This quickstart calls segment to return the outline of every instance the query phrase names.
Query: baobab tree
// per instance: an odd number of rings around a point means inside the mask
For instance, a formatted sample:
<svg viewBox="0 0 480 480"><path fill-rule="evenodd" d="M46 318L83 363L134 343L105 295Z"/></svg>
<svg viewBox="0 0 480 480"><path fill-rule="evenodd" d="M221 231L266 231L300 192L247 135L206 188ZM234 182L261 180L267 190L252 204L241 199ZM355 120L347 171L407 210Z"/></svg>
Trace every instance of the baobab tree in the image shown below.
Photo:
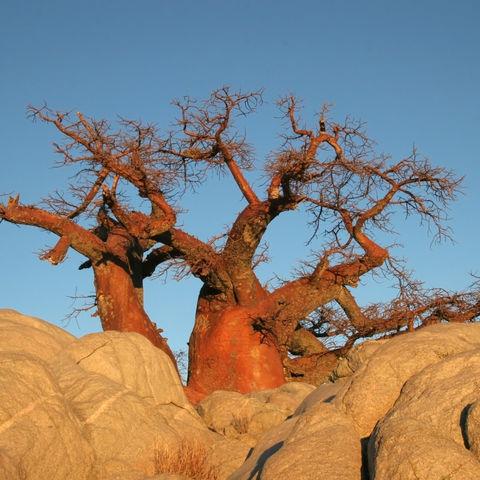
<svg viewBox="0 0 480 480"><path fill-rule="evenodd" d="M90 180L83 186L72 185L77 204L60 197L47 202L51 212L34 207L20 206L15 199L0 207L0 217L11 222L29 224L52 231L60 237L59 243L47 256L56 263L70 246L89 258L95 274L97 304L104 328L139 331L152 339L154 329L142 307L137 292L143 279L158 270L175 268L199 278L203 284L199 294L194 328L190 336L188 389L198 398L220 388L243 392L280 386L288 376L308 377L308 371L320 364L333 364L338 352L350 347L354 340L419 325L420 309L413 315L394 314L386 308L361 309L351 291L365 275L381 269L399 279L403 298L411 282L376 236L377 232L392 233L394 214L400 211L429 225L436 239L450 238L445 211L459 190L461 181L449 170L434 166L415 151L396 162L375 153L373 142L367 137L364 123L348 119L341 124L330 119L329 106L325 104L311 128L301 123L297 98L291 96L280 99L278 105L285 124L282 143L264 162L255 158L251 147L235 126L238 119L255 111L262 104L262 92L234 92L222 87L202 103L189 98L174 102L180 113L175 129L162 138L153 126L122 120L123 130L113 133L106 122L42 109L32 109L34 116L55 126L67 140L56 148L64 163L82 165ZM175 201L188 184L205 181L212 170L231 176L245 203L230 227L212 240L202 240L178 226ZM272 288L262 284L255 271L265 233L276 216L297 210L310 214L312 256L300 268L297 275ZM140 198L147 200L149 212L135 210L117 194L119 183L133 187ZM136 309L126 312L124 303L113 301L115 278L112 272L123 279L126 286L121 296L136 304ZM247 179L246 171L263 168L264 188L258 189ZM90 231L74 221L82 214L96 219ZM342 345L331 346L326 340L341 335L346 339ZM113 322L111 312L121 309L126 320ZM445 302L444 311L456 312L459 304ZM470 298L467 306L473 312L477 300ZM395 313L407 307L399 299Z"/></svg>
<svg viewBox="0 0 480 480"><path fill-rule="evenodd" d="M395 164L384 156L377 156L361 122L348 120L341 125L328 119L328 105L324 106L315 125L309 128L300 124L296 98L282 98L278 104L287 125L282 146L272 153L265 165L266 188L258 195L243 173L255 163L246 140L234 128L235 115L251 113L261 99L259 93L232 94L227 90L219 90L202 104L188 100L177 104L180 110L179 135L173 135L172 146L164 153L202 163L209 168L224 168L234 179L247 204L226 233L224 244L216 248L205 243L186 254L186 247L191 245L190 240L175 236L175 230L170 230L161 250L174 248L177 261L186 263L204 283L199 296L195 326L190 339L189 387L203 393L226 387L241 391L276 386L284 381L285 369L292 371L301 362L329 358L321 344L314 354L307 354L297 345L314 344L310 330L303 329L301 321L334 301L343 311L350 327L349 337L366 337L406 326L410 320L399 316L389 322L384 316L368 316L357 304L351 292L362 276L385 265L401 279L406 276L394 263L387 248L374 241L375 231L392 231L392 214L399 210L430 224L438 240L448 237L445 209L459 189L460 181L448 170L433 166L415 152ZM323 233L321 245L298 276L271 290L260 284L254 270L255 256L267 228L278 215L301 207L310 213L315 234ZM300 354L299 358L289 359L289 352Z"/></svg>

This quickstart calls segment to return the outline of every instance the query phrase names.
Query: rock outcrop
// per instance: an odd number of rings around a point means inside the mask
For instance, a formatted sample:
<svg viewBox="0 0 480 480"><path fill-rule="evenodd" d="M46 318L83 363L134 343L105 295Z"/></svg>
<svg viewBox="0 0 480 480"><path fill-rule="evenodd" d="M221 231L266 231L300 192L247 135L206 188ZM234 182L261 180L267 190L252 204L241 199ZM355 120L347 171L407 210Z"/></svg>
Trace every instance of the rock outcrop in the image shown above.
<svg viewBox="0 0 480 480"><path fill-rule="evenodd" d="M94 460L94 452L83 431L82 425L66 401L58 384L48 367L40 358L29 355L15 352L1 352L0 357L0 450L4 456L2 463L3 471L11 471L2 478L15 478L64 479L68 478L83 479L89 478Z"/></svg>
<svg viewBox="0 0 480 480"><path fill-rule="evenodd" d="M0 309L0 326L1 330L0 341L0 352L8 352L13 351L31 355L46 361L59 351L67 346L75 340L74 336L56 326L37 318L24 315L10 309Z"/></svg>
<svg viewBox="0 0 480 480"><path fill-rule="evenodd" d="M250 446L254 446L262 435L271 428L281 423L294 412L301 401L310 393L315 390L314 386L302 383L288 383L276 389L259 391L244 395L236 392L217 391L208 396L197 405L197 409L209 429L219 433L228 438L238 439Z"/></svg>
<svg viewBox="0 0 480 480"><path fill-rule="evenodd" d="M439 324L410 333L395 337L381 345L366 361L349 380L348 384L339 392L335 401L337 407L352 418L361 437L368 437L379 420L384 417L393 406L399 395L402 388L408 379L428 366L442 361L447 357L455 354L480 348L480 324Z"/></svg>
<svg viewBox="0 0 480 480"><path fill-rule="evenodd" d="M343 480L357 478L361 469L362 459L360 438L357 433L350 418L328 403L324 403L321 408L311 408L301 414L288 419L281 424L269 430L259 442L243 466L228 478L231 480L251 480L255 479L274 480L292 478L304 480L311 479Z"/></svg>
<svg viewBox="0 0 480 480"><path fill-rule="evenodd" d="M316 387L307 384L289 383L278 388L243 395L233 392L217 391L201 401L195 408L187 401L182 384L168 356L135 333L106 332L88 335L79 339L46 322L8 310L0 310L0 478L11 480L260 480L368 480L428 480L432 479L471 480L480 476L480 324L437 325L387 340L366 342L356 347L340 361L334 375L335 381Z"/></svg>
<svg viewBox="0 0 480 480"><path fill-rule="evenodd" d="M477 449L472 447L478 434L478 425L475 420L475 408L469 416L471 407L480 399L480 348L467 352L445 357L443 361L431 365L410 378L405 384L395 404L388 413L377 425L369 443L369 466L376 479L400 480L408 478L447 478L469 480L480 477L480 460Z"/></svg>
<svg viewBox="0 0 480 480"><path fill-rule="evenodd" d="M479 385L480 345L480 324L448 324L433 326L388 340L357 347L337 372L337 382L322 385L305 398L291 418L267 432L259 441L244 465L230 476L228 480L286 480L292 478L299 480L321 479L364 480L368 478L378 480L440 479L463 480L480 478L480 389Z"/></svg>
<svg viewBox="0 0 480 480"><path fill-rule="evenodd" d="M9 479L62 480L139 480L165 473L180 475L189 458L184 455L187 444L190 458L201 452L201 461L213 468L217 478L225 478L243 462L250 448L242 442L227 439L209 430L186 398L182 385L168 356L151 345L149 341L136 333L101 332L78 339L47 323L9 310L0 310L0 469L0 477Z"/></svg>

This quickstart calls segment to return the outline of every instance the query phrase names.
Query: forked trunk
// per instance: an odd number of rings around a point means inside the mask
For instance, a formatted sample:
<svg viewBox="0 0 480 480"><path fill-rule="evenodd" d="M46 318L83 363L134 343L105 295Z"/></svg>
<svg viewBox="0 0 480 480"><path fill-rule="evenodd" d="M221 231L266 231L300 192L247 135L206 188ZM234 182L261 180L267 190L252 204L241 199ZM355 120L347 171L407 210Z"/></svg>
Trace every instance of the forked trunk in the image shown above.
<svg viewBox="0 0 480 480"><path fill-rule="evenodd" d="M220 389L246 393L256 390L275 388L285 383L285 379L280 354L273 336L269 332L257 330L254 325L254 310L235 306L221 306L210 304L200 297L197 313L195 326L190 338L189 359L189 372L188 387L196 393L198 399Z"/></svg>
<svg viewBox="0 0 480 480"><path fill-rule="evenodd" d="M122 267L111 261L106 261L94 267L95 284L97 301L97 307L103 330L113 330L125 332L136 332L147 338L156 346L168 354L176 366L176 360L165 339L161 335L144 310L141 301L141 289L135 288L131 276Z"/></svg>

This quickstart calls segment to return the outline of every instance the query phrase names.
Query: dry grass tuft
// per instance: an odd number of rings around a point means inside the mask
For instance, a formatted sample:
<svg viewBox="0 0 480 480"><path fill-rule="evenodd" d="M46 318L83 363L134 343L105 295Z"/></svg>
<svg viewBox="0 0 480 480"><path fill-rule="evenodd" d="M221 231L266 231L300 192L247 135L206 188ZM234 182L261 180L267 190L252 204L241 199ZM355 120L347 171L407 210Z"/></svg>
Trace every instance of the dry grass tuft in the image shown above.
<svg viewBox="0 0 480 480"><path fill-rule="evenodd" d="M220 480L219 469L208 461L209 449L196 441L185 439L181 443L179 449L174 451L169 451L166 449L157 449L155 453L155 463L156 473L167 473L180 474L191 478L195 480Z"/></svg>
<svg viewBox="0 0 480 480"><path fill-rule="evenodd" d="M244 434L248 433L248 430L250 422L249 418L242 416L234 416L233 418L232 425L235 430L240 434Z"/></svg>

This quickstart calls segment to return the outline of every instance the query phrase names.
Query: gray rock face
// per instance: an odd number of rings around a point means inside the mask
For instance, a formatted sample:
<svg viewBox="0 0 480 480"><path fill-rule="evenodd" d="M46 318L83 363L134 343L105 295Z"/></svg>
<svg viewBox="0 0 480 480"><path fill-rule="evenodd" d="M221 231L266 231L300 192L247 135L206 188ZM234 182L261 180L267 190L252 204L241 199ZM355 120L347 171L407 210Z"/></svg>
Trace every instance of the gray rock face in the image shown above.
<svg viewBox="0 0 480 480"><path fill-rule="evenodd" d="M308 409L300 415L292 417L276 427L269 430L259 442L252 453L242 467L230 476L228 480L285 480L294 478L298 480L320 479L343 480L359 478L361 467L361 449L360 438L355 430L351 421L348 417L340 412L332 404L324 403L321 408Z"/></svg>
<svg viewBox="0 0 480 480"><path fill-rule="evenodd" d="M458 325L438 325L361 348L352 358L340 381L321 385L302 401L292 417L266 432L242 467L232 474L229 480L337 479L348 480L360 480L369 474L373 480L479 479L478 452L480 448L480 371L480 324ZM368 464L362 465L362 445L366 442L377 424L369 444Z"/></svg>
<svg viewBox="0 0 480 480"><path fill-rule="evenodd" d="M446 357L443 361L431 365L409 379L405 384L393 408L378 424L369 442L369 462L371 478L390 480L413 478L431 479L448 478L460 480L480 478L480 466L479 457L475 455L475 449L469 450L470 444L468 433L468 415L471 429L476 432L476 413L474 408L469 416L471 406L480 399L480 349ZM470 440L475 444L475 433Z"/></svg>
<svg viewBox="0 0 480 480"><path fill-rule="evenodd" d="M169 358L140 335L131 333L103 332L78 339L43 321L4 310L0 312L0 424L0 478L47 480L138 480L157 476L167 471L172 478L183 478L178 458L188 462L184 449L186 439L190 446L190 456L200 452L208 464L212 462L219 479L225 478L243 462L249 450L248 446L209 431L185 396L182 385ZM162 464L159 452L168 453L171 459L168 465Z"/></svg>
<svg viewBox="0 0 480 480"><path fill-rule="evenodd" d="M126 470L137 470L152 476L155 472L155 449L166 442L173 448L179 448L180 436L155 410L152 405L146 402L133 391L101 375L83 370L79 365L65 357L57 357L52 363L51 367L62 389L65 393L65 398L81 422L83 433L96 454L95 471L95 478L106 478Z"/></svg>
<svg viewBox="0 0 480 480"><path fill-rule="evenodd" d="M182 385L168 357L138 334L109 332L87 335L80 340L43 321L18 314L10 310L0 310L0 478L11 480L191 480L198 476L183 464L206 470L208 480L309 480L313 479L364 480L367 475L373 480L445 479L468 480L480 478L480 324L438 325L382 342L370 342L358 347L340 363L336 382L324 384L317 388L307 384L289 383L279 388L243 395L233 392L215 392L200 403L197 412L186 399Z"/></svg>
<svg viewBox="0 0 480 480"><path fill-rule="evenodd" d="M451 355L480 348L480 324L450 324L446 325L438 324L412 333L395 337L379 347L375 352L345 384L338 393L335 403L340 410L352 417L357 430L361 437L368 437L379 420L385 416L392 407L398 397L403 386L408 379L428 366L439 362Z"/></svg>
<svg viewBox="0 0 480 480"><path fill-rule="evenodd" d="M2 452L0 471L4 472L4 478L31 478L61 480L68 478L82 480L90 478L94 460L94 452L84 435L81 423L65 400L58 384L42 360L29 355L13 352L0 353L0 452Z"/></svg>
<svg viewBox="0 0 480 480"><path fill-rule="evenodd" d="M74 336L63 330L42 320L24 315L10 309L0 309L0 352L19 352L32 355L46 361L52 356L75 340Z"/></svg>
<svg viewBox="0 0 480 480"><path fill-rule="evenodd" d="M334 383L325 383L316 388L315 390L302 401L296 410L295 413L296 416L300 415L311 408L324 403L332 403L335 399L337 395L344 385L344 382L338 382Z"/></svg>
<svg viewBox="0 0 480 480"><path fill-rule="evenodd" d="M238 439L250 446L254 446L258 440L266 431L282 422L294 412L300 402L310 393L315 390L314 386L302 383L288 383L276 389L253 392L245 395L236 392L216 391L201 401L197 406L197 410L209 428L229 438Z"/></svg>
<svg viewBox="0 0 480 480"><path fill-rule="evenodd" d="M113 331L108 331L86 335L72 342L61 352L59 356L68 356L85 371L99 374L123 386L127 389L135 393L145 400L158 405L172 404L190 411L195 416L195 411L186 398L181 381L174 367L164 352L152 346L146 338L136 333L124 333Z"/></svg>
<svg viewBox="0 0 480 480"><path fill-rule="evenodd" d="M351 376L374 354L379 347L385 344L389 340L372 340L363 342L353 347L344 357L340 359L338 364L332 375L333 379L336 380Z"/></svg>

